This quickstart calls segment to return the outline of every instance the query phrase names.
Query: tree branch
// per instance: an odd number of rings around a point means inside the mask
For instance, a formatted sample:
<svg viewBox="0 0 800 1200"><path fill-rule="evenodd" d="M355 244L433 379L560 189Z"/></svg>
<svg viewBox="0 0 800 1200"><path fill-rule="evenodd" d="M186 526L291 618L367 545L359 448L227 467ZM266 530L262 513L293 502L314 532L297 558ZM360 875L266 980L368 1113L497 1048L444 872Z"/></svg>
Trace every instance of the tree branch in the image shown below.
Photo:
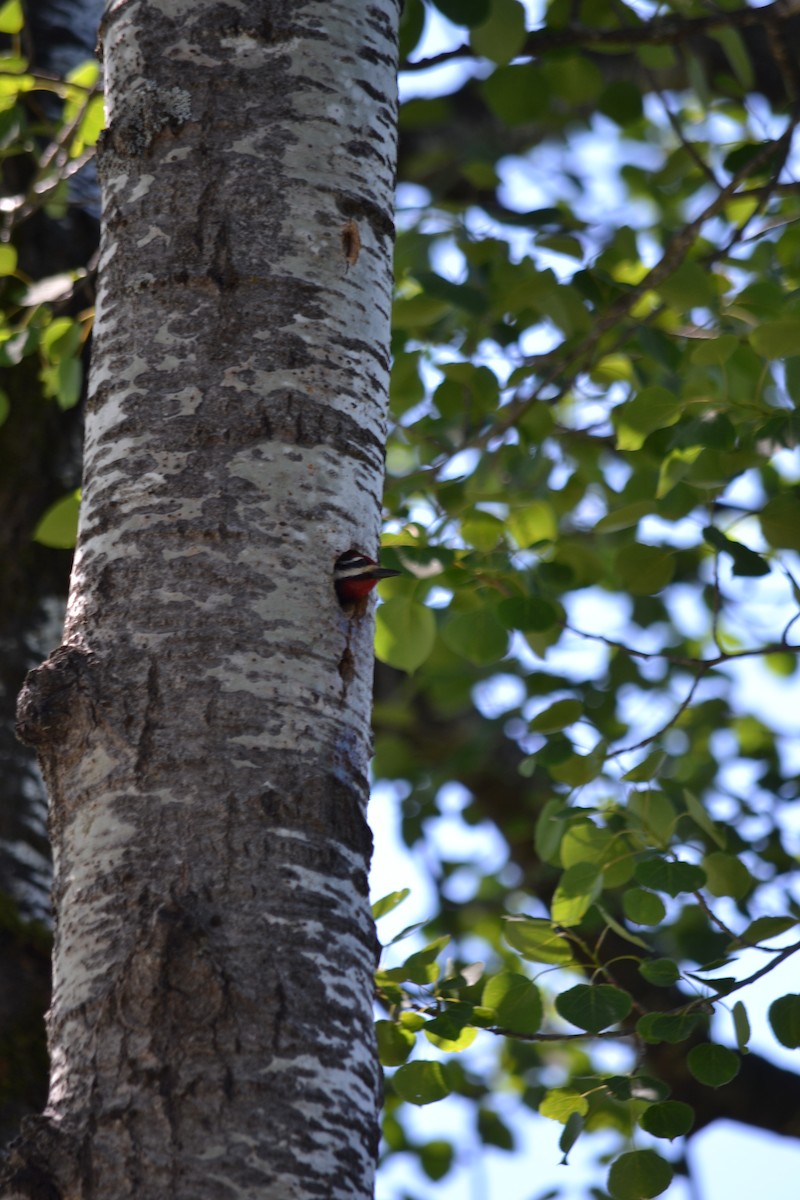
<svg viewBox="0 0 800 1200"><path fill-rule="evenodd" d="M598 48L608 51L617 47L620 51L641 46L682 44L694 38L721 29L766 26L771 29L777 28L797 15L783 0L777 0L770 5L760 8L745 8L733 11L722 11L702 17L686 18L672 16L654 18L639 25L615 29L590 28L576 23L562 29L546 28L530 31L518 56L534 58L553 50ZM459 60L478 57L469 42L457 47L416 61L405 60L401 65L401 70L418 72Z"/></svg>

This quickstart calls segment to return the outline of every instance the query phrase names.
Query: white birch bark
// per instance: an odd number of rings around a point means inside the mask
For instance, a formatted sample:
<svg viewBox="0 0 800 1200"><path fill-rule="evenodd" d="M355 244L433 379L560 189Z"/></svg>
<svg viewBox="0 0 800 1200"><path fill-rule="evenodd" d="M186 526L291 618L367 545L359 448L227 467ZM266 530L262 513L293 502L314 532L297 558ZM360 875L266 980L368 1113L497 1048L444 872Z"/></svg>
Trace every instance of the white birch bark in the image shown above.
<svg viewBox="0 0 800 1200"><path fill-rule="evenodd" d="M100 157L104 224L80 534L63 646L30 679L20 707L21 734L37 744L51 791L57 915L50 1108L26 1129L4 1195L28 1195L26 1180L40 1176L71 1200L368 1197L372 1194L379 1081L370 1023L375 941L365 885L371 841L366 824L373 633L371 615L351 622L338 608L331 580L335 559L351 546L376 557L386 424L398 0L206 0L111 0L102 30L110 122Z"/></svg>

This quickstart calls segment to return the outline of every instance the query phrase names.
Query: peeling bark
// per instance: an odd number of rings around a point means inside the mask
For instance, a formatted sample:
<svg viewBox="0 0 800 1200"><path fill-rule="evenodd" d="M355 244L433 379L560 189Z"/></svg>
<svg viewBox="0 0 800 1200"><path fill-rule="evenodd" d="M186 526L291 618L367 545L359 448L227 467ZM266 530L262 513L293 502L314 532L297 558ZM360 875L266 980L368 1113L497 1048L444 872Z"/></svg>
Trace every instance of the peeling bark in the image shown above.
<svg viewBox="0 0 800 1200"><path fill-rule="evenodd" d="M19 705L20 734L37 749L51 795L56 919L49 1106L22 1132L3 1194L78 1198L367 1197L372 1194L379 1092L371 1007L375 938L367 900L369 724L373 662L371 614L350 622L337 603L331 575L337 556L352 546L376 554L386 420L395 134L396 1L227 4L112 0L102 28L110 120L99 158L104 217L81 523L63 644L29 679Z"/></svg>

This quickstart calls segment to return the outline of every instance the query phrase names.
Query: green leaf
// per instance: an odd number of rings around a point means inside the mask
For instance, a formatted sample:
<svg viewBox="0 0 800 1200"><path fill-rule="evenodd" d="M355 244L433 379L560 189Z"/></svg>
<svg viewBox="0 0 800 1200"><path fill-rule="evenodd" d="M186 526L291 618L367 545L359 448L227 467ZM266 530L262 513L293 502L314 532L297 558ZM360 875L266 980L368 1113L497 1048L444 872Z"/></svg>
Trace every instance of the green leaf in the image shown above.
<svg viewBox="0 0 800 1200"><path fill-rule="evenodd" d="M616 557L614 567L615 577L623 588L635 595L650 595L661 591L672 579L675 568L675 560L674 551L666 550L651 545L635 544L621 549Z"/></svg>
<svg viewBox="0 0 800 1200"><path fill-rule="evenodd" d="M741 1067L741 1060L737 1053L725 1047L709 1043L693 1047L687 1057L687 1065L691 1074L699 1082L716 1088L725 1085L737 1075Z"/></svg>
<svg viewBox="0 0 800 1200"><path fill-rule="evenodd" d="M79 358L70 358L59 361L56 368L56 397L59 407L65 411L75 406L80 401L83 379L83 369Z"/></svg>
<svg viewBox="0 0 800 1200"><path fill-rule="evenodd" d="M51 548L70 549L74 547L77 537L80 500L81 493L79 489L56 502L47 509L35 527L33 534L33 540Z"/></svg>
<svg viewBox="0 0 800 1200"><path fill-rule="evenodd" d="M531 720L529 724L530 731L536 733L550 734L558 732L577 721L582 714L583 708L581 701L573 699L564 699L555 702Z"/></svg>
<svg viewBox="0 0 800 1200"><path fill-rule="evenodd" d="M762 556L740 543L728 538L719 530L710 525L703 530L703 537L706 542L722 552L727 553L733 560L732 574L740 576L753 577L763 576L769 574L771 569L770 565Z"/></svg>
<svg viewBox="0 0 800 1200"><path fill-rule="evenodd" d="M437 1181L443 1178L451 1169L455 1153L453 1145L445 1139L434 1139L419 1146L418 1150L421 1166L426 1175L433 1181Z"/></svg>
<svg viewBox="0 0 800 1200"><path fill-rule="evenodd" d="M768 1011L768 1020L775 1036L780 1043L789 1049L795 1049L800 1047L800 994L787 994L772 1003Z"/></svg>
<svg viewBox="0 0 800 1200"><path fill-rule="evenodd" d="M381 661L411 674L431 655L436 638L436 620L432 610L406 596L395 596L380 605L376 615L375 654Z"/></svg>
<svg viewBox="0 0 800 1200"><path fill-rule="evenodd" d="M10 402L7 394L4 390L0 389L0 427L4 423L8 416L10 411Z"/></svg>
<svg viewBox="0 0 800 1200"><path fill-rule="evenodd" d="M406 1061L414 1047L416 1039L413 1032L400 1026L393 1021L381 1020L376 1022L375 1027L379 1059L383 1066L398 1066Z"/></svg>
<svg viewBox="0 0 800 1200"><path fill-rule="evenodd" d="M17 252L15 247L9 243L0 244L0 277L13 275L16 270L17 264ZM0 21L2 18L2 10L0 10Z"/></svg>
<svg viewBox="0 0 800 1200"><path fill-rule="evenodd" d="M400 298L395 300L392 311L392 328L411 331L424 329L435 324L450 313L452 309L451 304L444 300L424 294L419 294L407 299Z"/></svg>
<svg viewBox="0 0 800 1200"><path fill-rule="evenodd" d="M559 1141L559 1149L563 1152L563 1157L560 1161L560 1165L566 1165L569 1152L571 1150L584 1128L584 1122L582 1114L577 1111L573 1111L568 1117Z"/></svg>
<svg viewBox="0 0 800 1200"><path fill-rule="evenodd" d="M535 840L535 848L537 853L542 860L553 865L565 865L561 859L561 847L567 823L563 816L564 806L559 797L547 801L542 810L536 823Z"/></svg>
<svg viewBox="0 0 800 1200"><path fill-rule="evenodd" d="M677 897L680 893L695 891L704 886L706 879L705 873L701 867L680 861L674 861L659 857L654 857L638 863L634 873L637 880L646 887L656 891L664 892L673 897Z"/></svg>
<svg viewBox="0 0 800 1200"><path fill-rule="evenodd" d="M66 358L73 358L79 349L81 342L81 327L79 323L69 318L63 317L54 320L45 328L41 336L40 345L46 356L53 362L58 362Z"/></svg>
<svg viewBox="0 0 800 1200"><path fill-rule="evenodd" d="M639 392L633 399L615 408L612 414L613 423L617 431L617 448L624 451L632 451L640 449L648 435L655 430L674 425L680 418L683 408L683 403L680 397L660 387L648 387Z"/></svg>
<svg viewBox="0 0 800 1200"><path fill-rule="evenodd" d="M763 534L768 543L775 547L800 551L800 497L792 493L782 493L769 500L759 514L759 520Z"/></svg>
<svg viewBox="0 0 800 1200"><path fill-rule="evenodd" d="M502 540L505 532L505 524L496 517L480 510L474 510L471 514L461 521L461 533L465 542L484 552L492 551Z"/></svg>
<svg viewBox="0 0 800 1200"><path fill-rule="evenodd" d="M551 906L552 918L555 924L568 927L579 924L595 899L599 896L602 890L602 872L596 864L588 862L579 862L564 871L554 893Z"/></svg>
<svg viewBox="0 0 800 1200"><path fill-rule="evenodd" d="M556 1010L566 1021L590 1033L597 1033L624 1020L631 1010L632 1001L628 993L616 987L605 984L580 984L556 996L555 1003Z"/></svg>
<svg viewBox="0 0 800 1200"><path fill-rule="evenodd" d="M488 18L490 10L490 0L434 0L435 7L454 24L471 27L482 23Z"/></svg>
<svg viewBox="0 0 800 1200"><path fill-rule="evenodd" d="M688 1133L694 1123L694 1111L689 1104L678 1101L666 1100L652 1105L646 1109L640 1118L641 1127L653 1136L672 1140Z"/></svg>
<svg viewBox="0 0 800 1200"><path fill-rule="evenodd" d="M623 778L631 782L650 782L660 774L666 761L666 754L659 749L648 754L644 760L625 773Z"/></svg>
<svg viewBox="0 0 800 1200"><path fill-rule="evenodd" d="M554 541L558 535L557 521L552 506L543 501L534 501L526 506L512 510L506 522L509 533L521 550L545 541Z"/></svg>
<svg viewBox="0 0 800 1200"><path fill-rule="evenodd" d="M492 112L505 124L513 126L533 120L545 113L549 104L549 96L545 74L536 62L531 62L499 67L480 83L480 87Z"/></svg>
<svg viewBox="0 0 800 1200"><path fill-rule="evenodd" d="M755 919L744 931L736 941L741 943L754 946L766 942L795 927L798 919L791 917L776 917L768 916Z"/></svg>
<svg viewBox="0 0 800 1200"><path fill-rule="evenodd" d="M655 501L649 500L638 500L632 503L624 505L608 513L597 522L595 529L598 533L611 533L638 526L639 522L646 516L651 515L656 509Z"/></svg>
<svg viewBox="0 0 800 1200"><path fill-rule="evenodd" d="M508 63L521 51L526 36L525 17L525 8L516 0L492 0L490 14L487 20L471 29L470 36L471 47L476 55L487 58L500 65Z"/></svg>
<svg viewBox="0 0 800 1200"><path fill-rule="evenodd" d="M620 80L610 83L601 94L598 101L598 109L616 123L623 126L638 120L642 114L642 94L640 88L632 83Z"/></svg>
<svg viewBox="0 0 800 1200"><path fill-rule="evenodd" d="M745 1006L742 1001L736 1001L733 1006L732 1011L737 1047L741 1053L747 1053L747 1047L751 1033L749 1020Z"/></svg>
<svg viewBox="0 0 800 1200"><path fill-rule="evenodd" d="M586 55L566 54L545 64L544 69L552 92L570 105L577 106L596 102L603 89L604 81L601 71Z"/></svg>
<svg viewBox="0 0 800 1200"><path fill-rule="evenodd" d="M374 919L377 920L391 912L401 904L410 894L411 888L404 888L387 894L372 904L372 914Z"/></svg>
<svg viewBox="0 0 800 1200"><path fill-rule="evenodd" d="M673 1169L669 1163L652 1150L640 1150L623 1154L613 1162L608 1175L607 1188L614 1200L647 1200L660 1194L668 1188L673 1178Z"/></svg>
<svg viewBox="0 0 800 1200"><path fill-rule="evenodd" d="M582 1117L586 1115L590 1106L586 1097L568 1088L557 1088L549 1091L539 1105L539 1113L543 1116L561 1123L566 1124L572 1115L576 1113Z"/></svg>
<svg viewBox="0 0 800 1200"><path fill-rule="evenodd" d="M449 936L445 936L436 939L421 950L411 954L401 966L384 970L381 974L390 981L399 982L409 981L421 985L432 983L440 976L439 967L436 961L439 954L449 942Z"/></svg>
<svg viewBox="0 0 800 1200"><path fill-rule="evenodd" d="M711 894L717 897L726 896L741 900L754 889L756 883L744 863L736 856L717 851L704 856L703 865L707 878L706 886Z"/></svg>
<svg viewBox="0 0 800 1200"><path fill-rule="evenodd" d="M638 792L634 792L629 796L627 808L633 820L628 821L634 830L641 829L646 834L645 845L654 845L664 849L669 846L677 824L678 816L670 800L664 793L654 789Z"/></svg>
<svg viewBox="0 0 800 1200"><path fill-rule="evenodd" d="M710 818L704 807L694 794L688 790L684 790L683 797L689 814L695 822L719 847L724 849L726 842L726 835Z"/></svg>
<svg viewBox="0 0 800 1200"><path fill-rule="evenodd" d="M692 351L690 356L692 363L702 366L717 365L726 363L737 349L741 340L733 334L723 334L699 341Z"/></svg>
<svg viewBox="0 0 800 1200"><path fill-rule="evenodd" d="M531 961L564 966L572 962L574 955L569 941L553 929L552 923L547 919L521 917L504 917L504 935L509 944L524 958Z"/></svg>
<svg viewBox="0 0 800 1200"><path fill-rule="evenodd" d="M559 614L556 608L547 601L537 598L514 597L501 601L497 608L497 615L507 628L520 630L524 632L543 632L552 628L559 620Z"/></svg>
<svg viewBox="0 0 800 1200"><path fill-rule="evenodd" d="M659 925L664 919L666 914L666 908L660 897L651 891L638 888L632 888L625 891L622 898L623 910L627 919L637 924L649 926Z"/></svg>
<svg viewBox="0 0 800 1200"><path fill-rule="evenodd" d="M656 1013L647 1013L637 1022L637 1031L644 1040L654 1043L666 1042L670 1044L676 1044L689 1038L703 1021L703 1017L698 1013L682 1014Z"/></svg>
<svg viewBox="0 0 800 1200"><path fill-rule="evenodd" d="M504 972L488 979L484 987L482 998L483 1006L494 1009L496 1013L496 1025L522 1035L536 1033L541 1026L543 1015L541 995L536 985L525 976L512 972Z"/></svg>
<svg viewBox="0 0 800 1200"><path fill-rule="evenodd" d="M396 1093L405 1101L420 1106L430 1104L442 1099L450 1093L451 1089L447 1082L442 1064L436 1061L426 1060L417 1060L399 1067L391 1079Z"/></svg>
<svg viewBox="0 0 800 1200"><path fill-rule="evenodd" d="M8 0L0 8L0 33L9 34L16 34L22 31L24 23L24 17L21 5L20 0Z"/></svg>
<svg viewBox="0 0 800 1200"><path fill-rule="evenodd" d="M739 30L731 26L722 26L710 32L710 36L714 38L722 47L738 81L745 91L753 90L754 78L753 64L746 46Z"/></svg>
<svg viewBox="0 0 800 1200"><path fill-rule="evenodd" d="M714 305L717 294L713 284L714 275L697 262L683 262L671 275L658 285L658 292L667 303L683 313L694 307Z"/></svg>
<svg viewBox="0 0 800 1200"><path fill-rule="evenodd" d="M784 318L765 322L752 331L750 341L756 352L770 359L779 359L800 354L800 317Z"/></svg>
<svg viewBox="0 0 800 1200"><path fill-rule="evenodd" d="M79 123L75 138L71 147L70 153L73 158L83 153L85 149L96 145L105 124L105 104L103 96L97 94L89 100L82 118Z"/></svg>
<svg viewBox="0 0 800 1200"><path fill-rule="evenodd" d="M487 1145L491 1145L503 1150L511 1152L515 1149L515 1142L513 1133L497 1113L488 1108L482 1106L478 1109L477 1120L477 1131L482 1142Z"/></svg>
<svg viewBox="0 0 800 1200"><path fill-rule="evenodd" d="M78 86L83 89L91 89L100 82L100 64L96 59L92 58L86 60L69 70L65 77L67 82ZM75 102L80 105L82 101L82 97Z"/></svg>
<svg viewBox="0 0 800 1200"><path fill-rule="evenodd" d="M646 981L658 987L672 987L680 977L680 971L677 965L671 958L658 958L656 959L647 959L640 963L638 968L639 972Z"/></svg>
<svg viewBox="0 0 800 1200"><path fill-rule="evenodd" d="M499 621L494 608L484 604L481 608L457 614L446 621L441 632L442 639L449 648L462 657L477 665L489 665L499 661L506 655L508 648L508 632Z"/></svg>
<svg viewBox="0 0 800 1200"><path fill-rule="evenodd" d="M410 353L396 353L393 360L390 384L390 405L392 413L396 416L401 416L424 399L424 387L420 374L420 351Z"/></svg>
<svg viewBox="0 0 800 1200"><path fill-rule="evenodd" d="M649 953L651 949L644 940L629 930L620 922L596 900L595 905L598 912L609 927L623 939L643 949Z"/></svg>
<svg viewBox="0 0 800 1200"><path fill-rule="evenodd" d="M605 757L606 745L602 741L587 755L572 754L562 761L548 763L548 770L551 776L559 782L567 784L571 787L581 787L595 779L602 771Z"/></svg>
<svg viewBox="0 0 800 1200"><path fill-rule="evenodd" d="M449 1036L437 1030L446 1026L447 1014L442 1018L436 1018L423 1028L423 1032L428 1041L442 1051L450 1053L458 1053L472 1045L477 1035L478 1029L469 1025L464 1025L459 1029L452 1029L453 1036Z"/></svg>
<svg viewBox="0 0 800 1200"><path fill-rule="evenodd" d="M598 828L593 822L586 820L578 820L570 823L563 837L560 849L560 860L563 867L568 868L579 862L590 862L602 864L613 855L615 843L618 844L618 837L609 830Z"/></svg>

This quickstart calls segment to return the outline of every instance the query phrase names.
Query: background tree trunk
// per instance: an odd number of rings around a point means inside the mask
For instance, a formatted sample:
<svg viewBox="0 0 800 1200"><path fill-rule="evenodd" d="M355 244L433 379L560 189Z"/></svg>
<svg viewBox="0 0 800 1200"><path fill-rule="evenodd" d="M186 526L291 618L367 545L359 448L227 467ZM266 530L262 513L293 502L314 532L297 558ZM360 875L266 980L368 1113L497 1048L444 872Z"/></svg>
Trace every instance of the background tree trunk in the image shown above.
<svg viewBox="0 0 800 1200"><path fill-rule="evenodd" d="M48 1116L30 1124L14 1155L6 1195L28 1194L32 1180L48 1180L70 1197L370 1196L376 1147L378 1086L371 1008L375 939L366 896L370 839L366 821L373 622L347 620L337 605L331 579L335 558L352 546L374 554L378 538L387 388L395 131L396 2L249 6L246 18L224 5L164 3L111 3L103 28L109 125L100 156L104 225L81 525L63 646L30 678L20 705L20 734L37 746L51 793L57 925L50 1035L52 1074Z"/></svg>
<svg viewBox="0 0 800 1200"><path fill-rule="evenodd" d="M50 938L44 922L48 920L51 872L45 788L32 749L19 743L14 734L16 699L26 674L57 642L62 628L72 551L51 549L31 540L44 509L80 484L81 407L65 411L44 397L36 357L25 358L17 365L0 367L0 387L10 406L0 437L0 694L0 1063L0 1145L14 1137L24 1113L41 1109L46 1098L47 1060L43 1017L50 994ZM13 232L21 271L32 280L85 265L96 251L99 225L99 196L93 161L71 176L67 186L70 205L62 217L40 209ZM93 56L102 0L38 0L27 4L24 50L35 68L62 75ZM10 154L3 158L0 186L6 196L24 193L31 183L31 156ZM38 130L43 109L48 119L57 117L61 102L52 92L27 95ZM72 314L92 303L88 278L59 309Z"/></svg>

